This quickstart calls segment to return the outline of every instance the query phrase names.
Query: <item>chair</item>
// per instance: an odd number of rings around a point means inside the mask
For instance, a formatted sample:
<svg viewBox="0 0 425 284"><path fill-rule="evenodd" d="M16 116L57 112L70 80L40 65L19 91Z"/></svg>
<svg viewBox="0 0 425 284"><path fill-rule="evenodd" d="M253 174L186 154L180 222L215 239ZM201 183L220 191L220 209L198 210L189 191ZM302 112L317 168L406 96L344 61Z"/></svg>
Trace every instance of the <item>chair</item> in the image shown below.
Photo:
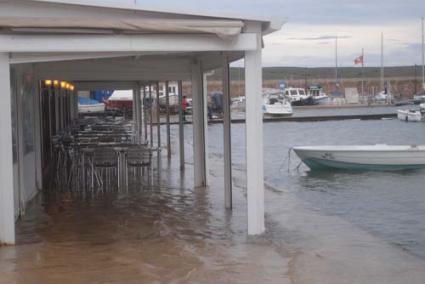
<svg viewBox="0 0 425 284"><path fill-rule="evenodd" d="M136 176L143 176L145 172L145 169L149 170L151 168L152 160L152 153L151 149L150 149L145 146L141 145L136 145L138 146L133 146L128 148L127 153L127 164L128 168L132 168L135 177L137 173L140 173Z"/></svg>
<svg viewBox="0 0 425 284"><path fill-rule="evenodd" d="M94 168L97 174L100 184L103 189L105 181L106 187L110 187L116 179L118 169L117 156L116 152L112 148L104 147L96 147L94 151L93 162Z"/></svg>

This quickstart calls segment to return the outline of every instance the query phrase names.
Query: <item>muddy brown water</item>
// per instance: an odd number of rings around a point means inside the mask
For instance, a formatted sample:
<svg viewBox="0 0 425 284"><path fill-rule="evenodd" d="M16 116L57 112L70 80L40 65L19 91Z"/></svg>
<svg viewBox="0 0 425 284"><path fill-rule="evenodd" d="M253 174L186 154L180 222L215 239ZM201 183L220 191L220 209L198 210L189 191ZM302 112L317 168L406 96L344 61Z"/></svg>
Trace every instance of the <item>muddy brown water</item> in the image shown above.
<svg viewBox="0 0 425 284"><path fill-rule="evenodd" d="M288 252L274 248L269 237L247 238L246 231L245 203L242 189L236 196L235 206L240 209L232 212L225 210L218 181L223 177L212 177L212 187L193 189L191 176L193 169L189 162L184 177L174 168L177 164L168 164L165 158L160 177L156 170L151 184L146 180L131 183L128 190L84 193L57 192L41 195L31 203L25 216L17 224L17 246L0 248L0 283L179 283L287 283Z"/></svg>

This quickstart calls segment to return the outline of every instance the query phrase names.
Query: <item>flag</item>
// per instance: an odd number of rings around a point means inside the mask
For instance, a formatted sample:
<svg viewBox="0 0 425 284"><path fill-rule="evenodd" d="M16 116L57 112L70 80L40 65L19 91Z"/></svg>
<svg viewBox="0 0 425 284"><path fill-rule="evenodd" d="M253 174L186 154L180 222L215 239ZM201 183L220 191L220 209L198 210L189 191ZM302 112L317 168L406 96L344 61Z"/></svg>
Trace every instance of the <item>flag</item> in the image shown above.
<svg viewBox="0 0 425 284"><path fill-rule="evenodd" d="M363 55L358 56L360 57L355 58L354 63L355 65L362 64L363 64Z"/></svg>

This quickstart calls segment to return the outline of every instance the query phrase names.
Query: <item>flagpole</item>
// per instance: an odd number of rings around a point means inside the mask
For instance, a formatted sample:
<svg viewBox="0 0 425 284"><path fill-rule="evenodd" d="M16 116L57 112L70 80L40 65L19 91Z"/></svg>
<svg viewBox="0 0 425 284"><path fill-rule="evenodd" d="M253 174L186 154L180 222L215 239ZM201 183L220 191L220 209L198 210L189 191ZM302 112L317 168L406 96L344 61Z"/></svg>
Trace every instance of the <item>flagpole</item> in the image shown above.
<svg viewBox="0 0 425 284"><path fill-rule="evenodd" d="M361 74L362 79L361 84L361 91L363 99L364 97L364 48L362 48L362 63L361 61L362 65Z"/></svg>

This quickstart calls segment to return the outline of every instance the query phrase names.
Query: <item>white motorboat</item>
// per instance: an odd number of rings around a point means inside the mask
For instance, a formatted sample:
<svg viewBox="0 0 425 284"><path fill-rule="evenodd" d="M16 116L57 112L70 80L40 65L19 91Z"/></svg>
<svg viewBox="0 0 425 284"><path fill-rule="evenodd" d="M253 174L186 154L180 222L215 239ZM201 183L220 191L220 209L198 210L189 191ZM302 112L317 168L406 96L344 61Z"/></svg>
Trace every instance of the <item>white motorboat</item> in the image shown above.
<svg viewBox="0 0 425 284"><path fill-rule="evenodd" d="M310 101L312 100L310 95L307 94L303 88L286 88L284 92L284 96L290 101L292 105L297 106L295 105L300 105L311 104Z"/></svg>
<svg viewBox="0 0 425 284"><path fill-rule="evenodd" d="M245 96L241 96L237 97L231 98L231 106L233 109L237 109L244 110L245 108Z"/></svg>
<svg viewBox="0 0 425 284"><path fill-rule="evenodd" d="M414 95L413 100L415 104L420 104L425 102L425 92L421 94Z"/></svg>
<svg viewBox="0 0 425 284"><path fill-rule="evenodd" d="M392 100L392 95L386 92L387 91L383 91L381 92L376 95L375 96L375 100L378 102L388 102Z"/></svg>
<svg viewBox="0 0 425 284"><path fill-rule="evenodd" d="M329 168L349 170L375 170L379 171L388 170L398 170L421 169L425 169L425 145L401 145L397 146L393 145L371 145L369 146L314 146L294 147L293 149L302 161L311 169L320 169Z"/></svg>
<svg viewBox="0 0 425 284"><path fill-rule="evenodd" d="M423 104L420 104L420 111L421 113L425 113L425 103L421 103Z"/></svg>
<svg viewBox="0 0 425 284"><path fill-rule="evenodd" d="M268 95L263 97L263 103L262 107L264 116L280 117L287 116L291 116L293 113L292 107L290 102L285 99L280 98L278 95Z"/></svg>
<svg viewBox="0 0 425 284"><path fill-rule="evenodd" d="M397 116L399 120L409 122L419 122L423 119L421 111L415 110L398 110L397 112Z"/></svg>
<svg viewBox="0 0 425 284"><path fill-rule="evenodd" d="M323 91L322 87L318 85L311 85L308 90L308 94L312 99L313 101L311 102L315 105L320 104L329 104L330 100L328 95L324 92Z"/></svg>

